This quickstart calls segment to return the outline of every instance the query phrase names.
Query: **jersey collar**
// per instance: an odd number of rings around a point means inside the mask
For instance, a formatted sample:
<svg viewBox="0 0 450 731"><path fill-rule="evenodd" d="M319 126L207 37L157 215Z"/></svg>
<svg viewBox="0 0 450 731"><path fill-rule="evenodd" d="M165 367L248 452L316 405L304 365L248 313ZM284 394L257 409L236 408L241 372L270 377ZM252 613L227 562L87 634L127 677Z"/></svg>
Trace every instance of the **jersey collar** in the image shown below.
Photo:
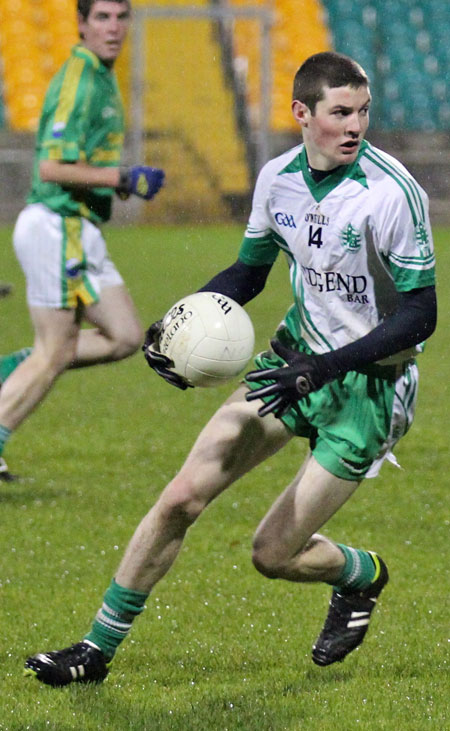
<svg viewBox="0 0 450 731"><path fill-rule="evenodd" d="M98 56L88 49L81 44L76 44L72 49L72 54L77 57L81 58L89 62L94 68L96 70L104 73L109 71L108 67L102 63Z"/></svg>
<svg viewBox="0 0 450 731"><path fill-rule="evenodd" d="M306 149L304 144L298 154L279 174L302 172L304 180L316 202L320 202L345 179L350 179L360 183L363 187L368 188L367 178L360 165L360 159L368 146L367 142L363 140L356 160L350 165L344 165L340 166L333 171L325 178L318 182L314 180L309 170Z"/></svg>

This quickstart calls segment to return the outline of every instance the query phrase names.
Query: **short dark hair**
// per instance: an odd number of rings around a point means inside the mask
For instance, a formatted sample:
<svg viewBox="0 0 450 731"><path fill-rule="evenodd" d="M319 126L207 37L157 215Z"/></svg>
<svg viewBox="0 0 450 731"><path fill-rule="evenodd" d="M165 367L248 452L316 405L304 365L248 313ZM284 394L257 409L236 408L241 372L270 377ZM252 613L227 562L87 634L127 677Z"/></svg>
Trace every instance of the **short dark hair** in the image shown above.
<svg viewBox="0 0 450 731"><path fill-rule="evenodd" d="M97 0L77 0L77 11L83 18L85 20L87 19L90 12L91 8L96 1ZM106 0L109 2L115 2L117 3L126 2L129 8L131 9L131 4L130 0Z"/></svg>
<svg viewBox="0 0 450 731"><path fill-rule="evenodd" d="M344 86L351 86L355 88L369 85L369 80L364 70L358 63L348 56L334 52L322 52L310 56L300 67L296 73L293 86L293 99L303 102L314 115L317 102L324 98L324 85L333 88Z"/></svg>

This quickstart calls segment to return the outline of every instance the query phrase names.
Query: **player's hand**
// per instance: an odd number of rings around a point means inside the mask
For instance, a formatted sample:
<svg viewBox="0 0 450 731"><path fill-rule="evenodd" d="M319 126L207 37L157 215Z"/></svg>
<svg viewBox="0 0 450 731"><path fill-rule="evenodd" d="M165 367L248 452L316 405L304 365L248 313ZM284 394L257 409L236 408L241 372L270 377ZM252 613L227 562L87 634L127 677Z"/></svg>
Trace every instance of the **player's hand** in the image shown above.
<svg viewBox="0 0 450 731"><path fill-rule="evenodd" d="M254 383L270 380L272 383L246 393L246 400L251 401L269 396L273 396L270 402L265 403L258 411L259 416L264 416L272 412L278 419L296 402L310 393L319 389L328 381L326 370L321 365L321 356L312 355L292 350L281 343L276 339L272 339L271 345L274 352L285 360L286 366L279 368L272 368L249 372L245 377L247 381Z"/></svg>
<svg viewBox="0 0 450 731"><path fill-rule="evenodd" d="M142 347L148 365L160 376L170 384L182 390L186 390L189 387L193 387L184 378L170 369L174 363L166 356L161 353L159 349L159 340L162 329L162 319L152 324L146 332L145 341Z"/></svg>
<svg viewBox="0 0 450 731"><path fill-rule="evenodd" d="M165 175L164 170L147 166L136 165L128 168L121 169L119 184L116 189L117 194L123 199L127 199L131 193L146 200L152 199L160 189L164 182Z"/></svg>

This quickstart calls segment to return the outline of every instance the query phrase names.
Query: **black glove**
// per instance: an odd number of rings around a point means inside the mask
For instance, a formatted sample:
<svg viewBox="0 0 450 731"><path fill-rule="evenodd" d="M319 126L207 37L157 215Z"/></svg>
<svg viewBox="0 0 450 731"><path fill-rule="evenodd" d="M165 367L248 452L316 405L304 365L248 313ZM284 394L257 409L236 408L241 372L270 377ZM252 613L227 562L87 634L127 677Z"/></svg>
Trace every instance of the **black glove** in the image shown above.
<svg viewBox="0 0 450 731"><path fill-rule="evenodd" d="M326 383L334 378L322 364L320 355L311 355L293 350L285 346L276 339L272 339L271 345L274 352L286 361L287 366L279 368L272 368L249 372L245 377L247 381L254 383L270 380L274 382L261 387L246 394L246 400L251 401L268 396L275 397L269 402L264 404L258 411L259 416L264 416L272 412L278 419L297 401L310 393L319 389Z"/></svg>
<svg viewBox="0 0 450 731"><path fill-rule="evenodd" d="M169 369L173 366L173 362L159 351L159 339L162 329L162 319L152 324L146 332L145 341L142 347L148 365L160 376L170 384L182 390L186 390L189 387L194 387L181 376Z"/></svg>
<svg viewBox="0 0 450 731"><path fill-rule="evenodd" d="M131 193L146 200L152 199L160 189L163 184L165 175L164 171L160 169L147 166L136 165L128 168L122 168L120 172L120 179L119 184L115 190L119 197L124 200L128 198Z"/></svg>

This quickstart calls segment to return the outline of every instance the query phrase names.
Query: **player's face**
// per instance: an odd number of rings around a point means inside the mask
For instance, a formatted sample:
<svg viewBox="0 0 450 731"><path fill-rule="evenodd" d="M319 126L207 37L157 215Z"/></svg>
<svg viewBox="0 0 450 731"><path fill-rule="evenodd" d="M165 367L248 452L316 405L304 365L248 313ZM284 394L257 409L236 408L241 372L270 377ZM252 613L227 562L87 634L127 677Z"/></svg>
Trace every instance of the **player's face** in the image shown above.
<svg viewBox="0 0 450 731"><path fill-rule="evenodd" d="M130 19L130 9L126 2L119 3L106 0L95 0L86 19L79 16L78 23L83 45L98 56L106 65L112 65L119 54L128 30Z"/></svg>
<svg viewBox="0 0 450 731"><path fill-rule="evenodd" d="M304 141L310 165L314 168L320 170L330 170L340 165L351 164L357 157L361 143L367 130L369 119L370 92L367 86L363 86L356 88L349 86L331 88L324 86L324 98L316 104L315 114L311 113L310 109L300 101L294 101L292 105L294 117L302 127Z"/></svg>

